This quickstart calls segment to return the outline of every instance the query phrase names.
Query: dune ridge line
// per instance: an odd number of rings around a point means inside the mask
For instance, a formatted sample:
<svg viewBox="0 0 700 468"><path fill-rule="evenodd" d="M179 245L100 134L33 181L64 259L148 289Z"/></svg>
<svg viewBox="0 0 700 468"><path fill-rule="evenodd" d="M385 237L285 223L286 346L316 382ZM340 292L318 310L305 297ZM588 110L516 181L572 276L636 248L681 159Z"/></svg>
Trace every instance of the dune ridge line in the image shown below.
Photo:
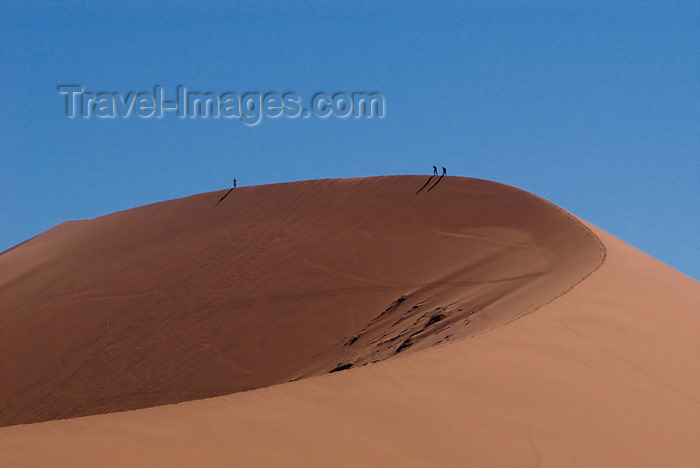
<svg viewBox="0 0 700 468"><path fill-rule="evenodd" d="M524 191L493 182L451 176L438 179L427 191L424 176L388 176L371 178L329 179L236 188L217 206L222 190L130 209L79 223L62 224L1 255L0 268L9 273L0 281L2 299L0 369L9 383L0 390L0 425L10 425L141 408L244 391L365 365L484 332L531 312L565 294L603 264L606 247L582 222L562 209Z"/></svg>

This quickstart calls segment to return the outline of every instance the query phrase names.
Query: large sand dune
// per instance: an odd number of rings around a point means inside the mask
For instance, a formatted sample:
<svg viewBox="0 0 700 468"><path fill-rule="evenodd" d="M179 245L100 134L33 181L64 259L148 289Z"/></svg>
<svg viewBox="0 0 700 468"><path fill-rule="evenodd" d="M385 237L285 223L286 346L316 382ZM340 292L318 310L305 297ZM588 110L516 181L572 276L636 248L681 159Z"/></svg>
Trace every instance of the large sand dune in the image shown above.
<svg viewBox="0 0 700 468"><path fill-rule="evenodd" d="M0 321L1 424L13 426L0 429L0 461L9 466L597 466L698 466L700 462L700 325L700 287L698 283L535 196L494 182L449 177L428 192L421 176L316 181L237 189L215 208L224 192L210 193L138 208L88 221L64 224L0 255ZM34 424L26 423L166 404L197 398L207 399L126 412Z"/></svg>

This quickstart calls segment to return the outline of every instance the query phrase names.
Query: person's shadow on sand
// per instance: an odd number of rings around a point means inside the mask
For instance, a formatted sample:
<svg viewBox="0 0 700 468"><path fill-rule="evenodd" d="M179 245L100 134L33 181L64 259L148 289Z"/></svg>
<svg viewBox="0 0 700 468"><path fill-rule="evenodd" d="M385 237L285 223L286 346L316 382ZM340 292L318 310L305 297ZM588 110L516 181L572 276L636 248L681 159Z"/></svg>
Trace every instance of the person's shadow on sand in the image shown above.
<svg viewBox="0 0 700 468"><path fill-rule="evenodd" d="M427 190L428 192L435 188L445 176L445 174L442 174L435 183Z"/></svg>
<svg viewBox="0 0 700 468"><path fill-rule="evenodd" d="M216 204L215 207L219 205L234 189L235 188L231 188Z"/></svg>
<svg viewBox="0 0 700 468"><path fill-rule="evenodd" d="M430 176L428 180L426 182L416 193L417 194L421 192L431 181L433 179L434 175L432 176Z"/></svg>

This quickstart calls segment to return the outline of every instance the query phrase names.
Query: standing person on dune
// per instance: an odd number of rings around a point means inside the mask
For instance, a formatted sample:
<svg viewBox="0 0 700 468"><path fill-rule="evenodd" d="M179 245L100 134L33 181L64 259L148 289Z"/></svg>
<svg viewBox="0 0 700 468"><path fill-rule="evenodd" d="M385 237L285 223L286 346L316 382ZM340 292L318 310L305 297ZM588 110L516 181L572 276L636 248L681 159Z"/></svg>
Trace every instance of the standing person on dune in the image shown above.
<svg viewBox="0 0 700 468"><path fill-rule="evenodd" d="M434 165L433 168L433 175L438 175L438 171L437 166Z"/></svg>
<svg viewBox="0 0 700 468"><path fill-rule="evenodd" d="M445 167L443 165L442 170L442 176L443 176L447 175L447 171Z"/></svg>
<svg viewBox="0 0 700 468"><path fill-rule="evenodd" d="M235 189L237 186L237 181L235 177L233 180L233 188Z"/></svg>

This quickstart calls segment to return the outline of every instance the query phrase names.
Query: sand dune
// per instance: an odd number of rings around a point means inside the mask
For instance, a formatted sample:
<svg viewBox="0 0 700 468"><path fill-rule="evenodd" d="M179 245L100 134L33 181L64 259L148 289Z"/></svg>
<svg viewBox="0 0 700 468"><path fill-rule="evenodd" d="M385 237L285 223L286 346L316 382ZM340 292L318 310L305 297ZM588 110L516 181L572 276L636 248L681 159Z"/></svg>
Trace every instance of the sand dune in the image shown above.
<svg viewBox="0 0 700 468"><path fill-rule="evenodd" d="M445 178L433 190L417 193L425 177L385 177L316 181L236 189L215 209L222 191L137 208L88 221L62 225L0 255L2 425L22 424L0 429L0 461L9 466L692 466L700 465L700 320L700 287L698 283L543 200L509 186L474 179ZM139 410L27 425L23 423L133 409ZM226 394L230 395L164 406L157 405Z"/></svg>

